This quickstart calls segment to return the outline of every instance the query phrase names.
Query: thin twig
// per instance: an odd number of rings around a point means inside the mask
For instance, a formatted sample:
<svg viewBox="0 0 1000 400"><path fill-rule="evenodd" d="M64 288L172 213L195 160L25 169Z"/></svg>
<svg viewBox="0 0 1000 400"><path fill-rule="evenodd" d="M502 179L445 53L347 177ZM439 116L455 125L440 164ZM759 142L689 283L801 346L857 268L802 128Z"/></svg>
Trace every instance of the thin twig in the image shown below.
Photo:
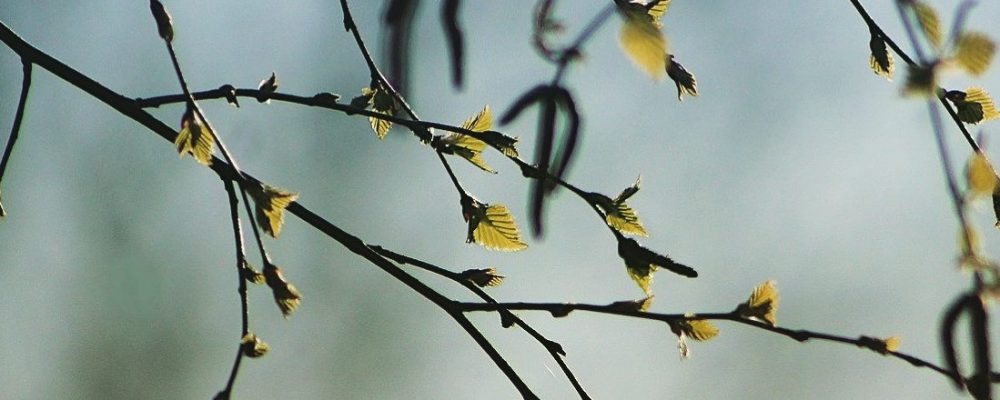
<svg viewBox="0 0 1000 400"><path fill-rule="evenodd" d="M534 339L541 344L560 367L578 394L582 399L591 399L563 358L566 354L560 344L547 338L524 321L508 310L499 310L501 321L507 321L520 327ZM495 299L475 284L459 274L433 264L391 251L380 246L368 246L378 253L401 264L408 264L451 280L463 286L485 301L491 303L498 303Z"/></svg>
<svg viewBox="0 0 1000 400"><path fill-rule="evenodd" d="M721 320L739 323L785 336L800 342L804 342L813 339L853 345L866 348L871 348L869 341L862 336L855 338L826 333L800 329L792 329L775 326L749 319L744 318L735 312L700 313L690 314L670 314L646 312L635 310L628 310L612 305L602 305L571 303L537 303L523 302L501 303L479 303L463 302L456 305L467 312L481 311L492 312L523 310L546 311L556 316L564 316L573 311L582 311L659 321L667 323L685 320ZM908 354L888 350L885 354L905 361L917 367L926 367L947 377L951 376L949 370L934 363Z"/></svg>
<svg viewBox="0 0 1000 400"><path fill-rule="evenodd" d="M240 342L237 348L237 353L225 388L216 395L215 399L227 400L231 397L232 389L244 355L242 339L246 337L249 332L249 311L246 278L246 258L238 207L238 200L232 180L224 180L225 187L229 200L236 250L237 277L239 281L238 288L241 306L241 329Z"/></svg>
<svg viewBox="0 0 1000 400"><path fill-rule="evenodd" d="M2 182L8 163L19 135L27 99L30 90L32 74L32 64L26 57L21 57L23 75L22 80L22 85L13 123L0 163L0 182ZM0 217L4 217L6 213L0 201Z"/></svg>
<svg viewBox="0 0 1000 400"><path fill-rule="evenodd" d="M296 202L292 202L285 210L333 239L352 252L364 258L419 294L443 309L462 326L498 367L512 382L524 398L531 399L537 398L492 345L467 319L460 311L454 310L452 301L408 274L391 262L370 249L358 238L350 234ZM169 142L173 144L177 135L176 131L140 108L136 101L121 95L27 43L0 21L0 40L18 54L110 106L121 114L134 120ZM213 156L210 169L222 179L227 180L240 179L235 170L225 161ZM244 171L242 177L252 184L262 184L259 180Z"/></svg>
<svg viewBox="0 0 1000 400"><path fill-rule="evenodd" d="M366 46L358 28L352 17L347 0L341 0L340 2L344 15L344 25L347 30L351 32L358 48L361 52L369 70L372 81L380 83L390 94L398 105L399 104L412 120L420 121L420 119L414 110L403 97L384 76L379 68L374 62ZM440 149L435 149L439 156L439 159L449 175L461 198L469 197L468 192L464 189L451 169L449 163Z"/></svg>

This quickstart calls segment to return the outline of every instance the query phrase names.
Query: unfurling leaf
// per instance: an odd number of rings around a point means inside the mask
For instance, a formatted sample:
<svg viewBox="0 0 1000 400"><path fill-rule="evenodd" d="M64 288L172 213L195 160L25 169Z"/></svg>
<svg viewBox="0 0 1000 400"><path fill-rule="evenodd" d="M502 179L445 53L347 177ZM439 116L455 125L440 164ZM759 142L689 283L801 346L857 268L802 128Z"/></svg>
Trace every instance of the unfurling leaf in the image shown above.
<svg viewBox="0 0 1000 400"><path fill-rule="evenodd" d="M898 350L901 340L899 336L894 336L884 339L866 336L861 336L857 344L862 347L866 347L874 351L883 355L887 355Z"/></svg>
<svg viewBox="0 0 1000 400"><path fill-rule="evenodd" d="M286 207L298 198L298 194L286 191L263 184L259 185L248 185L247 190L255 202L256 207L256 211L255 215L259 226L267 233L273 237L278 239L283 223L283 215Z"/></svg>
<svg viewBox="0 0 1000 400"><path fill-rule="evenodd" d="M245 356L252 358L258 358L266 354L269 350L269 346L252 332L249 332L241 338L241 350Z"/></svg>
<svg viewBox="0 0 1000 400"><path fill-rule="evenodd" d="M625 189L613 200L605 196L594 193L592 198L601 209L605 212L608 225L624 234L630 234L642 236L648 236L647 232L642 225L635 212L625 201L633 195L638 192L641 178L637 178L635 184Z"/></svg>
<svg viewBox="0 0 1000 400"><path fill-rule="evenodd" d="M955 56L956 62L966 71L975 76L979 76L987 70L991 63L996 50L996 45L987 35L977 32L964 32L958 39Z"/></svg>
<svg viewBox="0 0 1000 400"><path fill-rule="evenodd" d="M997 186L998 177L989 161L983 153L979 152L975 152L969 159L966 170L966 178L969 190L972 197L980 197L989 196L993 194Z"/></svg>
<svg viewBox="0 0 1000 400"><path fill-rule="evenodd" d="M634 300L618 301L610 304L609 307L616 310L635 312L646 312L651 306L655 296L651 295L639 300Z"/></svg>
<svg viewBox="0 0 1000 400"><path fill-rule="evenodd" d="M362 88L362 95L352 99L351 105L360 108L366 108L370 107L373 112L389 116L395 115L397 111L397 106L395 100L390 92L381 83L372 82L371 87ZM391 121L373 116L369 117L370 126L380 140L384 138L391 128L393 124Z"/></svg>
<svg viewBox="0 0 1000 400"><path fill-rule="evenodd" d="M515 221L507 207L501 204L488 205L470 197L462 197L463 216L468 223L467 243L476 243L490 249L504 251L517 251L525 249L527 245L522 241Z"/></svg>
<svg viewBox="0 0 1000 400"><path fill-rule="evenodd" d="M643 291L648 296L652 296L652 289L651 287L654 274L657 270L657 266L653 264L643 263L629 263L626 259L626 268L629 275Z"/></svg>
<svg viewBox="0 0 1000 400"><path fill-rule="evenodd" d="M270 95L275 92L278 87L278 83L275 72L272 72L272 75L268 78L261 81L258 86L258 91L260 92L257 96L257 100L262 103L270 103Z"/></svg>
<svg viewBox="0 0 1000 400"><path fill-rule="evenodd" d="M460 273L460 277L475 284L480 287L492 287L499 286L503 281L505 277L498 274L495 268L488 268L484 269L470 269Z"/></svg>
<svg viewBox="0 0 1000 400"><path fill-rule="evenodd" d="M930 66L908 66L906 83L903 90L904 95L911 95L921 97L929 97L934 95L937 88L936 75L936 69L934 64Z"/></svg>
<svg viewBox="0 0 1000 400"><path fill-rule="evenodd" d="M666 70L667 42L666 38L660 29L658 20L649 14L643 5L621 1L617 1L618 9L625 20L619 36L621 48L637 66L655 80L659 80Z"/></svg>
<svg viewBox="0 0 1000 400"><path fill-rule="evenodd" d="M294 285L287 281L284 277L281 268L280 268L269 263L264 266L263 274L268 285L271 289L276 302L284 317L289 317L297 308L301 302L301 295Z"/></svg>
<svg viewBox="0 0 1000 400"><path fill-rule="evenodd" d="M675 262L668 257L656 253L638 244L635 240L617 234L619 255L624 261L628 274L639 286L647 296L651 294L651 286L653 275L660 267L687 277L697 277L697 272L689 267Z"/></svg>
<svg viewBox="0 0 1000 400"><path fill-rule="evenodd" d="M683 358L688 358L690 355L690 351L685 339L689 337L696 341L706 341L710 340L718 335L719 331L710 321L701 319L687 319L695 316L694 314L688 313L685 315L686 319L681 319L668 321L668 325L673 333L678 336L678 347Z"/></svg>
<svg viewBox="0 0 1000 400"><path fill-rule="evenodd" d="M737 307L737 311L741 317L751 319L762 321L772 326L776 326L776 312L779 302L778 292L774 281L769 280L755 287L748 300Z"/></svg>
<svg viewBox="0 0 1000 400"><path fill-rule="evenodd" d="M172 26L172 19L170 15L163 5L159 0L150 0L150 8L157 26L159 36L167 42L171 42L174 34Z"/></svg>
<svg viewBox="0 0 1000 400"><path fill-rule="evenodd" d="M877 75L882 76L891 81L894 71L894 60L892 54L888 50L885 42L881 36L872 32L870 43L871 54L869 58L869 63L870 67Z"/></svg>
<svg viewBox="0 0 1000 400"><path fill-rule="evenodd" d="M689 72L680 64L676 62L672 53L668 57L666 70L668 75L675 83L677 89L679 102L683 100L683 94L688 94L691 96L698 96L697 87L697 83L694 75Z"/></svg>
<svg viewBox="0 0 1000 400"><path fill-rule="evenodd" d="M181 158L185 155L189 154L199 163L206 166L211 164L214 145L214 139L203 122L197 115L192 108L188 107L181 120L181 129L174 142L176 148Z"/></svg>
<svg viewBox="0 0 1000 400"><path fill-rule="evenodd" d="M930 43L936 48L940 49L942 44L942 37L940 27L940 20L935 9L922 1L918 0L912 0L911 4L918 20L919 25Z"/></svg>
<svg viewBox="0 0 1000 400"><path fill-rule="evenodd" d="M977 87L968 87L965 92L955 90L946 92L945 97L955 105L958 118L965 123L976 124L1000 117L1000 111L998 111L993 101L984 89Z"/></svg>
<svg viewBox="0 0 1000 400"><path fill-rule="evenodd" d="M481 156L482 151L485 149L486 143L480 140L470 136L458 133L451 133L440 140L442 144L441 150L448 154L454 154L464 158L481 169L488 172L497 173L485 161ZM484 132L492 129L492 116L488 104L479 114L466 120L461 127L476 132Z"/></svg>
<svg viewBox="0 0 1000 400"><path fill-rule="evenodd" d="M245 261L242 270L243 278L249 282L260 285L266 283L266 279L264 275L256 270L249 262Z"/></svg>

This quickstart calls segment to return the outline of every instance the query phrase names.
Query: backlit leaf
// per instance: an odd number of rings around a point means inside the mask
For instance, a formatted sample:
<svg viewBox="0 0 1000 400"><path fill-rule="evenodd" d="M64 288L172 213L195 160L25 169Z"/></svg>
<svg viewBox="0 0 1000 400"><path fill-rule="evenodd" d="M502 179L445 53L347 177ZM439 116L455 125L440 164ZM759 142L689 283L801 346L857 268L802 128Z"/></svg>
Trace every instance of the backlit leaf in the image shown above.
<svg viewBox="0 0 1000 400"><path fill-rule="evenodd" d="M463 200L463 213L469 225L467 243L476 243L491 249L505 251L517 251L522 250L528 246L522 241L515 221L507 207L501 204L490 205L479 202L475 199Z"/></svg>
<svg viewBox="0 0 1000 400"><path fill-rule="evenodd" d="M901 336L892 336L883 340L885 344L887 351L893 352L898 351L901 341Z"/></svg>
<svg viewBox="0 0 1000 400"><path fill-rule="evenodd" d="M384 86L373 82L372 87L362 89L362 94L352 100L352 106L363 106L370 107L373 112L389 116L394 116L397 110L397 106L395 100L392 95ZM369 116L369 120L371 128L379 139L383 139L387 135L393 124L391 121L373 116Z"/></svg>
<svg viewBox="0 0 1000 400"><path fill-rule="evenodd" d="M969 190L973 197L978 197L991 196L994 192L997 186L997 176L991 164L984 154L980 152L975 152L969 159L966 170L966 178Z"/></svg>
<svg viewBox="0 0 1000 400"><path fill-rule="evenodd" d="M252 332L249 332L241 338L241 350L245 356L252 358L259 358L267 353L269 349L268 345Z"/></svg>
<svg viewBox="0 0 1000 400"><path fill-rule="evenodd" d="M284 317L289 317L297 308L301 302L301 295L295 286L286 280L284 276L281 268L280 268L269 263L265 265L263 272L266 282L271 289L275 300Z"/></svg>
<svg viewBox="0 0 1000 400"><path fill-rule="evenodd" d="M998 118L1000 115L993 101L984 89L977 87L969 87L965 92L956 90L948 91L944 96L955 105L957 117L965 123L976 124L986 121Z"/></svg>
<svg viewBox="0 0 1000 400"><path fill-rule="evenodd" d="M883 355L887 355L891 352L894 352L898 350L901 340L899 336L894 336L884 339L866 336L861 336L857 345L869 348L874 351Z"/></svg>
<svg viewBox="0 0 1000 400"><path fill-rule="evenodd" d="M181 126L182 128L176 138L174 144L180 156L190 154L199 163L206 166L211 164L214 140L208 129L200 118L194 113L192 108L189 107L182 117Z"/></svg>
<svg viewBox="0 0 1000 400"><path fill-rule="evenodd" d="M618 2L618 9L625 19L619 37L621 47L625 53L637 66L655 80L659 80L663 75L666 69L666 61L667 43L666 38L658 26L657 22L649 15L643 7L635 7L623 6L623 2Z"/></svg>
<svg viewBox="0 0 1000 400"><path fill-rule="evenodd" d="M643 291L648 296L652 295L652 291L651 287L654 274L657 270L657 266L653 264L643 263L630 263L626 260L626 268L629 275Z"/></svg>
<svg viewBox="0 0 1000 400"><path fill-rule="evenodd" d="M675 61L675 57L672 53L667 61L667 74L675 83L677 89L679 102L683 100L683 95L687 94L691 96L698 96L697 83L694 75L687 71L682 65Z"/></svg>
<svg viewBox="0 0 1000 400"><path fill-rule="evenodd" d="M487 172L496 173L483 159L481 155L486 146L485 142L470 136L458 133L451 133L442 139L444 146L441 151L459 156ZM483 110L475 116L468 119L462 124L462 128L478 132L484 132L492 129L492 116L489 106L485 106Z"/></svg>
<svg viewBox="0 0 1000 400"><path fill-rule="evenodd" d="M606 220L608 224L622 233L643 236L648 236L647 232L642 225L633 209L624 202L639 191L641 176L633 185L625 189L611 202L610 207L605 208L606 216Z"/></svg>
<svg viewBox="0 0 1000 400"><path fill-rule="evenodd" d="M657 27L661 27L662 23L661 21L662 17L667 11L670 4L671 0L653 0L648 3L645 6L647 13L653 20Z"/></svg>
<svg viewBox="0 0 1000 400"><path fill-rule="evenodd" d="M776 326L776 312L779 302L778 292L774 281L769 280L755 287L751 295L747 301L738 306L737 311L742 317L762 321L772 326Z"/></svg>
<svg viewBox="0 0 1000 400"><path fill-rule="evenodd" d="M971 74L975 76L979 76L987 70L991 63L996 50L996 45L989 37L982 33L976 32L963 32L958 40L955 56L956 62L964 69Z"/></svg>
<svg viewBox="0 0 1000 400"><path fill-rule="evenodd" d="M252 185L248 187L248 192L255 202L256 208L255 214L258 224L263 230L274 238L278 238L283 224L283 215L286 207L298 198L298 194L271 187L267 185L262 184L259 186Z"/></svg>
<svg viewBox="0 0 1000 400"><path fill-rule="evenodd" d="M718 335L719 331L710 321L699 319L680 319L668 321L668 325L673 333L678 336L678 347L683 358L688 358L690 355L690 351L685 339L690 338L697 341L706 341L710 340ZM685 317L692 318L695 314L687 313Z"/></svg>
<svg viewBox="0 0 1000 400"><path fill-rule="evenodd" d="M498 274L495 268L487 268L485 269L470 269L462 272L460 275L462 279L470 281L480 287L492 287L499 286L503 281L505 277Z"/></svg>
<svg viewBox="0 0 1000 400"><path fill-rule="evenodd" d="M913 0L911 4L916 14L919 25L930 43L936 48L941 48L942 42L942 37L940 27L940 20L935 9L922 1L917 0Z"/></svg>
<svg viewBox="0 0 1000 400"><path fill-rule="evenodd" d="M873 33L870 42L870 47L871 53L869 59L869 63L870 67L877 75L882 76L891 81L894 71L894 60L892 55L888 50L885 42L881 37Z"/></svg>
<svg viewBox="0 0 1000 400"><path fill-rule="evenodd" d="M982 121L987 121L1000 118L1000 113L988 93L983 89L979 87L970 87L966 89L965 102L979 104L981 108L983 116Z"/></svg>
<svg viewBox="0 0 1000 400"><path fill-rule="evenodd" d="M610 304L609 307L616 310L636 312L646 312L651 306L655 296L650 295L640 300L634 300L618 301Z"/></svg>

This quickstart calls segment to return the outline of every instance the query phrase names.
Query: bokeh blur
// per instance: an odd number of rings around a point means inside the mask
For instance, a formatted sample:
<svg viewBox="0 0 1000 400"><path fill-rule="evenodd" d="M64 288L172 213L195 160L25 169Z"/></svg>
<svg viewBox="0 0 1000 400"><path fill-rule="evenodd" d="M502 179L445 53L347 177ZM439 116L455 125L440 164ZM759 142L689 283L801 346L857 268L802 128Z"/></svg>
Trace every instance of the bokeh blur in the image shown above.
<svg viewBox="0 0 1000 400"><path fill-rule="evenodd" d="M642 190L630 201L652 235L641 242L699 270L697 280L658 273L653 312L719 312L731 310L765 279L777 280L781 296L778 325L846 335L902 336L902 351L940 363L937 328L943 309L970 284L970 276L956 269L958 231L924 102L901 97L902 62L892 83L868 70L868 30L848 1L777 1L674 2L664 20L672 52L697 78L701 95L678 103L672 82L653 82L621 55L617 40L620 17L602 27L566 79L584 116L584 138L569 179L582 188L613 195L642 175ZM239 308L228 204L218 177L139 125L40 68L36 68L24 126L1 189L8 215L0 224L0 399L206 399L224 386L239 338ZM220 100L201 103L244 170L276 186L301 192L300 202L349 232L373 243L456 270L494 266L509 278L490 292L503 301L569 301L601 304L643 297L618 259L614 240L586 204L564 191L549 201L546 235L521 253L498 253L467 243L457 195L434 153L401 128L378 141L362 117L282 103L242 99L239 110ZM265 358L245 361L234 394L241 399L514 399L518 393L470 338L442 310L294 217L288 218L280 240L265 241L274 258L304 294L302 307L284 321L266 288L250 288L251 329L273 347ZM663 324L577 312L558 320L545 313L522 312L522 317L567 350L567 360L593 398L788 399L964 399L941 375L855 347L819 342L801 343L750 327L720 322L721 335L709 343L692 343L692 358L680 360L675 338ZM306 96L327 90L351 99L370 79L336 1L166 1L177 33L174 42L189 82L196 91L228 84L249 88L276 71L281 91ZM551 79L554 69L531 47L532 1L467 1L461 14L466 36L466 88L452 88L437 2L423 2L412 46L410 102L424 119L457 124L489 103L499 114L528 88ZM0 19L32 44L127 97L146 97L180 92L146 2L117 0L90 2L3 0ZM572 388L541 346L519 329L502 329L495 315L475 314L472 318L542 399L575 398ZM527 234L527 183L515 165L490 151L485 159L500 172L491 176L456 158L452 164L464 185L482 201L508 204ZM0 133L10 128L21 82L19 58L5 47L0 48ZM383 56L382 1L353 1L354 16L374 54ZM563 2L555 10L573 36L606 2ZM983 1L969 16L968 26L1000 39L1000 3ZM909 50L893 1L863 2L883 28ZM989 204L983 202L972 213L987 253L1000 251ZM532 158L536 117L533 110L501 130L522 139L522 155ZM942 83L956 90L975 84L1000 95L1000 75L995 67L978 80L952 73ZM947 125L948 147L959 168L970 152L954 125ZM433 275L414 273L450 297L473 299L465 291ZM151 112L178 128L183 106L169 104ZM933 1L949 25L956 2ZM982 126L988 150L995 147L995 123Z"/></svg>

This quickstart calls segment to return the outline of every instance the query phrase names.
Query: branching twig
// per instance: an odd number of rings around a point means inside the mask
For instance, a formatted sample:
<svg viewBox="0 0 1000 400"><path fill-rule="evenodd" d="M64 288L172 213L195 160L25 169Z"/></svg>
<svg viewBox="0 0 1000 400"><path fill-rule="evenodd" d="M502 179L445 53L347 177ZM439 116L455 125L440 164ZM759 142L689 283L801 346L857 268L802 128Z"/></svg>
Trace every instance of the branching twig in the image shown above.
<svg viewBox="0 0 1000 400"><path fill-rule="evenodd" d="M231 180L224 180L225 188L228 195L236 249L237 276L239 281L238 288L241 306L241 339L233 365L225 388L214 397L220 400L228 400L231 395L232 389L244 355L244 346L242 339L246 337L249 332L249 311L247 289L246 258L238 207L238 199Z"/></svg>
<svg viewBox="0 0 1000 400"><path fill-rule="evenodd" d="M582 311L651 320L668 323L684 320L721 320L734 322L750 326L788 337L797 341L802 342L814 339L853 345L879 351L872 346L871 339L864 336L854 338L826 333L800 329L792 329L775 326L749 319L744 318L735 312L702 313L690 314L669 314L645 312L636 310L628 310L612 305L602 305L571 303L531 303L525 302L503 303L477 303L463 302L456 305L466 312L482 311L495 312L504 312L518 310L546 311L556 316L564 316L573 311ZM905 353L889 351L884 354L906 361L917 367L926 367L947 377L951 377L951 371L934 363Z"/></svg>
<svg viewBox="0 0 1000 400"><path fill-rule="evenodd" d="M507 310L498 310L502 323L505 327L513 324L521 328L544 347L558 364L579 395L583 399L589 399L589 396L563 358L566 354L564 350L560 344L547 338L514 314ZM411 265L449 279L465 287L482 299L487 302L496 304L498 302L470 280L464 278L461 273L456 273L430 263L397 253L379 246L369 246L376 252L398 263Z"/></svg>
<svg viewBox="0 0 1000 400"><path fill-rule="evenodd" d="M13 123L0 163L0 183L2 183L6 168L13 151L16 142L18 138L28 95L30 91L32 72L32 63L23 56L21 58L23 75L22 80L22 85ZM6 213L0 201L0 217L4 217Z"/></svg>

